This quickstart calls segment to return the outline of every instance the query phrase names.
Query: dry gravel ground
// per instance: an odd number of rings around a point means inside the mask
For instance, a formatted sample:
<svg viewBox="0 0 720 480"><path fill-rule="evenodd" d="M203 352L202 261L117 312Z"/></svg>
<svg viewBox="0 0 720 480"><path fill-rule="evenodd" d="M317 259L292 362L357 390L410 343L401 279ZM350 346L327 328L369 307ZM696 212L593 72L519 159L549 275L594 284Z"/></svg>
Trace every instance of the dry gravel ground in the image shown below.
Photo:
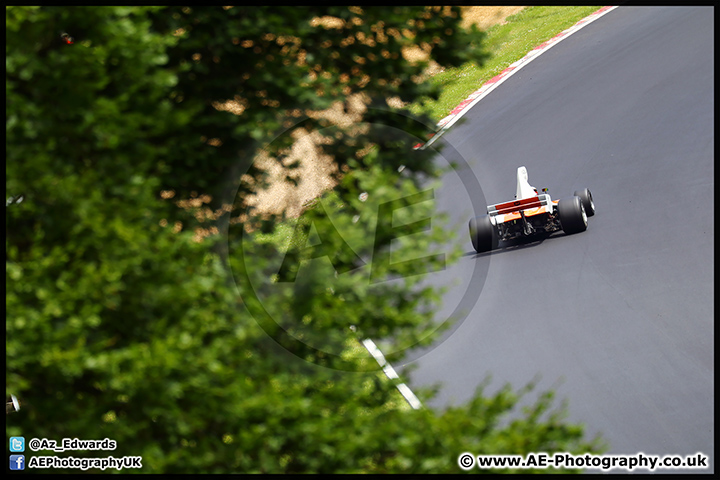
<svg viewBox="0 0 720 480"><path fill-rule="evenodd" d="M524 6L473 6L469 7L462 7L462 15L463 21L462 25L466 28L475 23L480 29L484 30L494 25L504 23L506 17L513 15L525 8Z"/></svg>
<svg viewBox="0 0 720 480"><path fill-rule="evenodd" d="M277 161L261 154L256 161L261 166L265 166L268 172L268 188L260 191L248 203L256 207L258 213L279 213L284 210L290 216L300 215L304 204L320 195L324 191L334 186L329 176L333 171L332 159L322 155L318 145L320 137L316 132L296 132L296 141L285 163L286 165L300 159L301 166L294 173L299 182L297 186L283 180L287 172ZM525 7L519 6L472 6L462 8L463 26L467 27L473 24L484 30L496 24L504 23L506 17L516 14ZM340 105L324 112L319 112L312 116L323 116L339 124L358 121L365 107L359 98L355 98L350 114L344 114ZM423 53L416 50L409 50L403 53L408 60L422 58ZM432 65L427 73L432 74L440 69Z"/></svg>

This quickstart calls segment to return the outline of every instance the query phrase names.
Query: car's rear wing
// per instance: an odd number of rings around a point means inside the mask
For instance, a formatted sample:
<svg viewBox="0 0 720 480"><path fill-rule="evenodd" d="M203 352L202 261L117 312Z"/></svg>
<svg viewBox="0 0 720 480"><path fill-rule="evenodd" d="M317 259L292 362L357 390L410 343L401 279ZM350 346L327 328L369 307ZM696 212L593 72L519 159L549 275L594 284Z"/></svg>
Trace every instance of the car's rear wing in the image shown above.
<svg viewBox="0 0 720 480"><path fill-rule="evenodd" d="M544 206L548 206L549 213L552 213L553 205L549 194L539 194L539 195L523 199L487 206L487 212L491 217L501 215L522 211L522 210L538 208Z"/></svg>

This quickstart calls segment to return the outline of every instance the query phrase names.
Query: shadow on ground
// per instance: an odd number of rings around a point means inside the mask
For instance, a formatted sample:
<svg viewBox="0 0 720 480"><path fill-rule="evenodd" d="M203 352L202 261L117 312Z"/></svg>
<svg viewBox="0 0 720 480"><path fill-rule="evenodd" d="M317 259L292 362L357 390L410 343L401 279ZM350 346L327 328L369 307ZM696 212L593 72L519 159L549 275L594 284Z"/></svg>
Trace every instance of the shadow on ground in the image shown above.
<svg viewBox="0 0 720 480"><path fill-rule="evenodd" d="M489 256L493 256L501 254L538 246L548 239L562 238L568 236L568 234L561 232L555 232L551 233L545 233L537 234L527 238L522 238L506 241L501 241L497 248L487 252L478 253L474 251L465 252L462 256L464 257L481 258Z"/></svg>

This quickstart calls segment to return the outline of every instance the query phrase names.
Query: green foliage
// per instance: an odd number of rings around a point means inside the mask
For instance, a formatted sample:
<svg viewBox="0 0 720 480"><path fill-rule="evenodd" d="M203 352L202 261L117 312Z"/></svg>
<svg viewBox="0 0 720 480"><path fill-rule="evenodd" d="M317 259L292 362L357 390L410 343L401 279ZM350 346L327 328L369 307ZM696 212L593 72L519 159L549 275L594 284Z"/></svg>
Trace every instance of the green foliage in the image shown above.
<svg viewBox="0 0 720 480"><path fill-rule="evenodd" d="M442 89L441 95L436 100L429 100L411 107L412 111L429 111L433 119L439 121L461 102L478 89L486 82L523 57L533 48L552 38L559 33L572 26L577 22L601 8L601 6L528 6L518 13L507 18L503 24L494 25L487 30L483 45L490 54L489 59L481 65L470 62L458 67L445 69L434 75L429 81L437 87Z"/></svg>
<svg viewBox="0 0 720 480"><path fill-rule="evenodd" d="M430 287L419 288L418 284L424 274L444 268L448 258L431 250L448 239L442 217L434 213L433 188L420 190L408 177L370 162L366 169L353 168L342 180L343 185L357 185L358 195L341 199L335 191L323 195L296 220L286 222L271 234L239 232L242 226L231 227L229 239L245 236L230 254L232 270L240 273L235 279L241 294L256 319L265 319L262 326L287 349L301 358L330 367L345 370L377 368L374 364L359 366L354 358L348 361L343 358L350 328L358 342L365 338L393 338L393 347L386 354L413 346L426 344L437 329L430 314L439 301L439 291Z"/></svg>
<svg viewBox="0 0 720 480"><path fill-rule="evenodd" d="M393 339L400 349L426 341L439 292L418 287L416 273L453 259L433 256L432 246L445 238L439 218L426 235L401 226L425 221L433 210L428 180L438 176L428 154L409 154L409 140L423 136L427 125L384 106L367 110L363 123L389 126L406 136L382 135L388 129L357 131L306 120L304 128L325 128L336 140L325 145L338 167L338 188L324 196L298 220L312 223L310 234L326 239L329 252L340 246L336 230L360 258L393 251L375 273L383 282L372 283L369 264L335 278L327 256L302 260L303 245L296 250L302 281L275 289L272 277L290 246L294 223L254 217L236 225L238 209L203 221L204 204L216 208L228 202L243 208L254 191L253 182L239 183L242 173L261 180L263 172L253 162L258 146L270 144L279 161L291 135L271 141L296 111L319 110L359 92L371 103L396 95L406 101L438 91L417 80L424 65L410 65L398 55L404 45L424 41L437 61L449 67L484 58L477 37L458 28L457 9L365 7L288 8L264 7L10 7L6 8L7 192L25 199L6 208L7 392L19 396L23 409L8 419L7 436L117 440L116 457L141 454L145 473L457 472L456 457L462 451L520 453L535 450L589 451L580 428L516 411L517 418L502 428L499 423L517 404L517 397L507 390L486 398L481 391L469 404L442 412L403 408L393 381L387 380L357 341L365 336ZM306 319L283 333L253 315L260 304L273 318ZM404 198L408 205L391 203L394 218L376 228L379 206ZM245 109L238 115L216 108L231 99ZM225 232L196 241L199 227ZM326 16L342 20L329 27L313 19ZM234 281L227 268L254 281ZM75 38L71 46L60 41L63 31ZM542 398L537 413L548 412L549 404Z"/></svg>

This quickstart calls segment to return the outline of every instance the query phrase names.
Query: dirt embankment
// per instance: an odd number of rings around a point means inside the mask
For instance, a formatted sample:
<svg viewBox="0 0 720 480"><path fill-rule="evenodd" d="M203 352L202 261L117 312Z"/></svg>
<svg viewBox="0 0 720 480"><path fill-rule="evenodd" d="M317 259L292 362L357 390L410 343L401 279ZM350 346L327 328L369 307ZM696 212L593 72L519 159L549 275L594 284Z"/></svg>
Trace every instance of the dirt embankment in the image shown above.
<svg viewBox="0 0 720 480"><path fill-rule="evenodd" d="M295 143L287 160L288 164L300 159L300 168L293 173L299 181L297 186L283 180L287 171L274 160L260 155L256 161L267 166L269 177L269 187L257 192L257 195L248 202L257 208L258 213L278 213L285 210L289 216L297 215L301 212L304 204L320 195L324 191L333 186L330 177L334 165L331 159L322 155L318 143L319 136L311 132L305 135L297 134ZM467 27L473 24L484 30L494 25L503 23L508 16L516 14L525 7L519 6L470 6L462 8L462 26ZM325 116L338 123L353 122L362 117L363 106L360 101L351 111L346 113L340 108L332 108L325 112L319 112L318 115ZM419 48L402 52L407 60L421 59L424 54ZM442 69L438 66L431 64L427 73L431 75Z"/></svg>

